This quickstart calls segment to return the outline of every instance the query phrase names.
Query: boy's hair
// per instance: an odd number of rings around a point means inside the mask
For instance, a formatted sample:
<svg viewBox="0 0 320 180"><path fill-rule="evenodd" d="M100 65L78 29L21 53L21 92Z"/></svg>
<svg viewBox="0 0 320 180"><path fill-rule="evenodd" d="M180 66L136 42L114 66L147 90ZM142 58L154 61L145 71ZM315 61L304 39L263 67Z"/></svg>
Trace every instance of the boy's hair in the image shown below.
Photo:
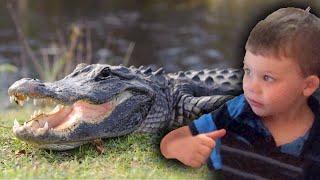
<svg viewBox="0 0 320 180"><path fill-rule="evenodd" d="M310 9L305 10L289 7L291 8L282 8L274 12L256 25L251 32L245 46L246 50L256 55L271 56L279 58L284 57L293 59L297 61L302 71L303 75L320 75L320 19L309 12Z"/></svg>

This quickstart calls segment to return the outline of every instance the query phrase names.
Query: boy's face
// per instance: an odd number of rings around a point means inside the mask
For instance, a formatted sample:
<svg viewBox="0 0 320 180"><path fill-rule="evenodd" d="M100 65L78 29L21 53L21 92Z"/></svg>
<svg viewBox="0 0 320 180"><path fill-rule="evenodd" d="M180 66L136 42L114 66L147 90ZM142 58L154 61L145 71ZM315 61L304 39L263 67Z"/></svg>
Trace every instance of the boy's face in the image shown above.
<svg viewBox="0 0 320 180"><path fill-rule="evenodd" d="M253 111L259 116L263 117L278 114L276 113L287 112L294 104L301 103L302 98L304 98L303 92L304 78L301 72L300 68L297 63L293 60L285 58L277 59L276 57L255 55L248 51L247 51L244 59L244 70L245 72L243 80L243 84L244 94Z"/></svg>

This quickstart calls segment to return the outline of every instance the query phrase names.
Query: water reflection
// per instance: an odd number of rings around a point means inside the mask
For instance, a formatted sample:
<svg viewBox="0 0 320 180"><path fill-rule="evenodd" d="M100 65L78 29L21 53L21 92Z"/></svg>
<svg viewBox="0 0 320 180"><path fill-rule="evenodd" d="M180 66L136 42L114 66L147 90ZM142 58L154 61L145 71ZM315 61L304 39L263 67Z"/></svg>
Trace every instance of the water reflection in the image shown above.
<svg viewBox="0 0 320 180"><path fill-rule="evenodd" d="M243 41L247 35L249 19L258 14L263 9L279 4L279 1L253 1L245 0L229 1L211 0L195 1L191 0L185 1L141 1L137 2L133 1L69 1L37 1L17 1L22 27L34 48L45 46L57 39L57 31L67 32L70 25L75 22L85 21L92 31L93 44L96 62L102 59L104 63L109 58L122 58L130 42L137 43L131 58L130 64L139 65L153 64L164 67L168 72L190 69L200 69L206 67L227 66L240 67L243 49ZM12 23L5 7L5 2L1 1L0 12L1 17L0 32L0 54L5 57L11 59L18 56L20 49ZM313 6L318 7L318 3Z"/></svg>

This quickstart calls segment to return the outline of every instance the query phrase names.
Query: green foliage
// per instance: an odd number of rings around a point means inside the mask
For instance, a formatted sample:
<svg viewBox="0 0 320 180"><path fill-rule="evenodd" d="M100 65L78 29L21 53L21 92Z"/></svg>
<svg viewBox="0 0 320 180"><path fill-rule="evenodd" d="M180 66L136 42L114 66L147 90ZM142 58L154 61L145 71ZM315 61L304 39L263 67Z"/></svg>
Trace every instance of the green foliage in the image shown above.
<svg viewBox="0 0 320 180"><path fill-rule="evenodd" d="M38 50L33 50L30 46L26 40L20 43L26 50L26 54L29 58L25 64L29 64L31 69L34 69L39 78L45 82L49 81L54 81L63 77L70 73L78 63L84 63L91 64L93 60L92 59L92 51L90 33L88 28L83 25L77 24L73 24L67 42L62 41L56 42L52 44L47 48L41 48ZM126 53L123 58L122 64L127 66L135 45L132 41L128 48ZM41 57L36 57L36 54L41 54ZM111 58L109 64L113 64ZM20 29L19 25L16 29ZM61 36L59 39L63 39ZM40 53L35 52L39 51ZM23 35L20 36L24 37Z"/></svg>
<svg viewBox="0 0 320 180"><path fill-rule="evenodd" d="M6 64L0 64L0 73L5 72L16 72L17 71L17 67L14 66L10 64L4 63Z"/></svg>
<svg viewBox="0 0 320 180"><path fill-rule="evenodd" d="M194 169L186 167L174 160L167 160L162 157L159 151L159 146L160 138L144 134L134 134L126 136L104 140L105 153L99 154L91 143L73 150L61 152L48 151L38 149L15 138L11 129L0 128L0 179L87 179L117 179L121 178L132 179L205 179L208 172L206 166L199 169ZM0 125L7 126L11 126L15 117L21 124L32 110L28 109L20 109L18 110L12 110L4 112L0 112Z"/></svg>
<svg viewBox="0 0 320 180"><path fill-rule="evenodd" d="M36 70L39 75L41 80L46 81L54 81L68 74L72 71L74 66L79 62L89 63L92 59L76 59L76 53L81 51L81 54L87 54L87 52L83 52L83 46L85 46L81 40L84 36L83 31L86 29L78 25L73 25L71 29L69 40L67 44L61 42L50 47L52 51L54 48L57 52L53 56L53 60L50 64L49 59L50 53L46 52L42 52L42 62L38 61L34 61L34 64ZM40 68L36 68L37 67L42 67Z"/></svg>

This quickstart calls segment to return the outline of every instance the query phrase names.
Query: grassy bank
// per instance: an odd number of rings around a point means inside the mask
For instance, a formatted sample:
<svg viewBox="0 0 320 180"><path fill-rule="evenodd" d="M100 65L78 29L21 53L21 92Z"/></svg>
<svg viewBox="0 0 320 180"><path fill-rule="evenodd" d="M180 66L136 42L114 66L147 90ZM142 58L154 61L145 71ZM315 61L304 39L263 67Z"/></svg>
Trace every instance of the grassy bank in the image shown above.
<svg viewBox="0 0 320 180"><path fill-rule="evenodd" d="M74 150L62 152L47 151L38 149L15 138L11 129L0 127L0 179L70 179L82 178L97 179L117 179L122 178L155 179L204 179L207 174L207 170L205 166L200 169L195 169L187 168L176 161L163 159L159 151L159 138L153 138L147 135L137 134L104 140L103 146L105 150L104 154L99 154L94 145L88 144ZM24 122L25 117L29 117L32 110L24 109L15 110L0 111L0 125L5 126L12 126L15 117L20 123Z"/></svg>

